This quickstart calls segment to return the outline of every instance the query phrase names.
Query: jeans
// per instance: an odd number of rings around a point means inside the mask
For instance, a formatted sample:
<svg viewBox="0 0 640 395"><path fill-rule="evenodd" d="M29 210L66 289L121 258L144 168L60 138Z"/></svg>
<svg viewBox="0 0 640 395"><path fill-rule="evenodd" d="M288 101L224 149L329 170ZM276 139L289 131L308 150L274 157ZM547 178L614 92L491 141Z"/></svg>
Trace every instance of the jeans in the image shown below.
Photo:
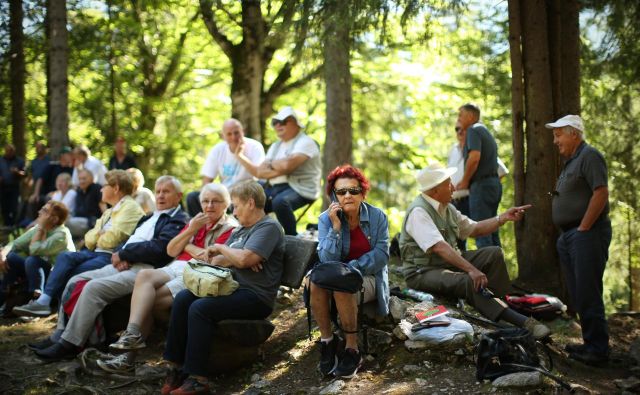
<svg viewBox="0 0 640 395"><path fill-rule="evenodd" d="M58 255L54 266L48 279L43 293L55 299L59 299L64 289L67 282L72 276L91 270L99 269L106 265L111 263L111 253L100 252L96 252L88 250L83 250L78 252L64 252Z"/></svg>
<svg viewBox="0 0 640 395"><path fill-rule="evenodd" d="M602 280L608 257L608 250L612 236L612 229L609 219L603 219L595 223L590 230L581 232L574 228L561 234L557 242L557 248L571 302L579 316L581 325L584 343L589 351L603 354L608 352L608 329L602 296L603 288Z"/></svg>
<svg viewBox="0 0 640 395"><path fill-rule="evenodd" d="M497 211L502 195L502 187L498 176L486 178L472 182L470 186L469 207L470 218L475 221L479 221L497 216ZM500 247L499 230L497 230L491 234L476 238L476 247L480 248L488 246L496 246Z"/></svg>
<svg viewBox="0 0 640 395"><path fill-rule="evenodd" d="M25 257L15 252L10 252L6 258L8 266L8 270L4 275L0 288L2 291L6 291L10 285L14 284L19 278L27 278L27 292L32 293L37 290L41 291L44 287L45 280L51 270L51 265L46 261L38 256L29 256Z"/></svg>
<svg viewBox="0 0 640 395"><path fill-rule="evenodd" d="M226 319L264 319L271 313L272 308L263 304L253 292L242 288L237 290L230 295L224 296L199 298L186 289L177 294L173 304L170 323L165 346L164 359L183 366L183 370L188 374L200 376L208 376L208 361L216 323Z"/></svg>
<svg viewBox="0 0 640 395"><path fill-rule="evenodd" d="M296 192L286 183L273 186L263 186L267 199L265 207L265 213L274 212L277 218L284 230L285 234L290 235L297 235L296 224L296 219L294 213L295 210L314 201L303 197Z"/></svg>
<svg viewBox="0 0 640 395"><path fill-rule="evenodd" d="M461 198L452 200L452 204L464 215L469 217L469 198L470 197L466 196ZM457 239L457 245L460 251L466 251L466 239Z"/></svg>

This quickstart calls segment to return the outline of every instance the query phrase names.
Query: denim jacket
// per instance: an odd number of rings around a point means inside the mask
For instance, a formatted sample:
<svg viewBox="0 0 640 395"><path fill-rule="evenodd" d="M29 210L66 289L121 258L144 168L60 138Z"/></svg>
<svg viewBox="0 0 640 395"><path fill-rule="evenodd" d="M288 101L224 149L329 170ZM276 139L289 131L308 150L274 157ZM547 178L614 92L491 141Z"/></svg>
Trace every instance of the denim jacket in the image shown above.
<svg viewBox="0 0 640 395"><path fill-rule="evenodd" d="M363 201L360 207L360 228L373 248L356 260L351 260L348 264L359 270L363 276L371 275L375 276L377 299L378 303L377 314L386 316L389 312L388 304L389 300L388 268L389 254L388 241L389 243L388 222L387 217L383 211ZM319 216L319 238L318 251L320 262L337 261L345 261L350 249L350 235L349 226L344 215L341 219L342 224L340 232L334 232L327 210Z"/></svg>

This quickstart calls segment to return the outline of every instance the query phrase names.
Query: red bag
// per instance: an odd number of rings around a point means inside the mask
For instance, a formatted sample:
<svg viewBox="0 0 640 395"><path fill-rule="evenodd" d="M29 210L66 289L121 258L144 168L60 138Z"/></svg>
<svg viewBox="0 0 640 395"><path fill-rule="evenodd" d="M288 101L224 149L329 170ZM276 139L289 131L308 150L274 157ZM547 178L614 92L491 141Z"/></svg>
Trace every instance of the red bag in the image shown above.
<svg viewBox="0 0 640 395"><path fill-rule="evenodd" d="M539 320L550 321L562 315L562 312L566 310L566 306L557 298L550 295L540 294L509 294L505 296L506 303L510 306L509 307L523 315L532 317Z"/></svg>

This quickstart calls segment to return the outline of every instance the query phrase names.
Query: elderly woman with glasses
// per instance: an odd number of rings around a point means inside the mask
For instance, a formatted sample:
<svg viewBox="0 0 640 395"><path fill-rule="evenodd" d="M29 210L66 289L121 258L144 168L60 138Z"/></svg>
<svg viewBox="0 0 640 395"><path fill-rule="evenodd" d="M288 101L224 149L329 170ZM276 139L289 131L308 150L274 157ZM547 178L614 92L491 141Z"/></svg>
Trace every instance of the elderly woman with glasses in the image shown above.
<svg viewBox="0 0 640 395"><path fill-rule="evenodd" d="M341 261L360 271L363 277L364 302L377 301L377 314L385 316L388 314L389 287L388 282L388 222L384 211L365 202L366 194L370 187L369 182L360 170L350 165L344 165L333 170L327 177L326 191L332 201L327 210L319 216L319 241L318 250L320 262ZM338 377L353 377L362 363L357 341L357 318L359 294L354 294L327 290L310 281L311 309L320 329L321 337L320 343L321 349L320 371L325 375L332 374ZM330 316L330 297L334 299L346 341L344 353L339 357L339 346L342 342L338 335L332 332Z"/></svg>

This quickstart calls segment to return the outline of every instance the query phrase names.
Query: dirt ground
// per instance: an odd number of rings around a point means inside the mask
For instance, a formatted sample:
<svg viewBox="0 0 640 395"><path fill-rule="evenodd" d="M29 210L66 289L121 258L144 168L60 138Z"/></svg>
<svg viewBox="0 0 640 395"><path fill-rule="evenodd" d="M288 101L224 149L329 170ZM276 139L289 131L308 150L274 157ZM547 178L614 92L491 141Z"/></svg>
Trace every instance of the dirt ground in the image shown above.
<svg viewBox="0 0 640 395"><path fill-rule="evenodd" d="M0 320L0 394L138 394L157 393L162 383L163 371L161 359L163 332L157 329L149 340L149 347L138 356L138 376L98 376L85 372L77 360L60 363L46 364L37 359L25 344L49 334L54 329L56 316L27 323L11 320ZM369 357L355 379L345 380L339 394L448 394L471 393L532 394L563 393L559 386L549 380L538 388L496 389L488 382L480 383L476 381L473 349L472 343L451 350L427 349L410 352L404 347L404 343L395 338L385 351ZM277 328L269 339L261 348L262 357L249 366L228 374L212 377L215 394L317 394L334 381L320 376L316 369L319 353L314 342L307 339L306 314L301 301L301 291L296 291L288 297L279 299L278 306L271 319ZM621 392L614 383L615 379L628 377L635 368L627 356L630 344L640 335L640 318L630 315L612 315L609 319L613 349L611 362L605 368L593 368L568 360L562 350L567 341L579 341L579 329L571 319L557 319L549 324L554 332L551 348L554 364L554 372L570 383L582 385L582 391L607 394ZM394 327L389 323L380 325L379 329L390 333Z"/></svg>

